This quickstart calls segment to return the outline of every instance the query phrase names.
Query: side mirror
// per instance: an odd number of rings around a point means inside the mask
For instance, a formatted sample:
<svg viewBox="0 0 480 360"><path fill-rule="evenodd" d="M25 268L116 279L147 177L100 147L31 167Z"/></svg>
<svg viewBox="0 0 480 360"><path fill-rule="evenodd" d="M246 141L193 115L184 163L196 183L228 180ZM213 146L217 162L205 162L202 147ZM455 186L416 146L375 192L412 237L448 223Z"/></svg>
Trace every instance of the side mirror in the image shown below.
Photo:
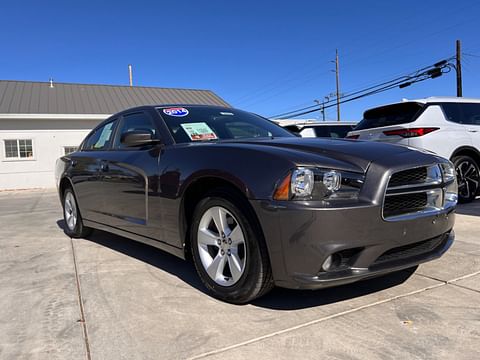
<svg viewBox="0 0 480 360"><path fill-rule="evenodd" d="M127 147L136 147L156 144L160 142L159 140L154 138L154 135L152 131L145 129L140 129L136 130L133 130L123 133L120 140L121 144Z"/></svg>

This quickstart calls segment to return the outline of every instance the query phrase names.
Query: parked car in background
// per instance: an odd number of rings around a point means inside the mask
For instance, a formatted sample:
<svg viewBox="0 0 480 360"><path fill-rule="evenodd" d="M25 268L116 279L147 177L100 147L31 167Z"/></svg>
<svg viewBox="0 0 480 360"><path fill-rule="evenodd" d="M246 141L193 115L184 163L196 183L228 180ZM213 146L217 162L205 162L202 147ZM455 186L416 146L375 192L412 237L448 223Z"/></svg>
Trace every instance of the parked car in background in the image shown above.
<svg viewBox="0 0 480 360"><path fill-rule="evenodd" d="M349 139L369 140L409 146L430 151L451 160L455 165L459 189L459 202L471 202L479 193L480 169L480 99L474 99L451 97L431 97L425 99L405 101L375 108L365 111L362 121L348 135Z"/></svg>
<svg viewBox="0 0 480 360"><path fill-rule="evenodd" d="M349 131L353 130L353 129L357 123L355 122L323 122L302 124L288 125L283 127L295 134L297 134L302 137L314 137L337 138L345 138Z"/></svg>
<svg viewBox="0 0 480 360"><path fill-rule="evenodd" d="M402 147L376 143L344 140L301 139L263 117L235 109L211 106L171 105L138 107L115 114L92 130L76 152L63 156L56 163L56 179L63 210L66 233L72 237L86 237L92 228L104 230L160 248L184 259L191 258L201 280L211 295L233 303L245 303L268 292L274 286L314 289L344 284L401 270L439 257L452 245L457 189L453 165L444 158Z"/></svg>

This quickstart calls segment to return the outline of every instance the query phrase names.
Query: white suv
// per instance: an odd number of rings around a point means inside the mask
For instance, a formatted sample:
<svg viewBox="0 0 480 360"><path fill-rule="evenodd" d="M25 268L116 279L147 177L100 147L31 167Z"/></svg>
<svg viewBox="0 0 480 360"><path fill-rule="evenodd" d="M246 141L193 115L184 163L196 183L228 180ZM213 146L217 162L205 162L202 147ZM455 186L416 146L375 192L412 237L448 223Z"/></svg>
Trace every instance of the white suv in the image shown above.
<svg viewBox="0 0 480 360"><path fill-rule="evenodd" d="M459 201L464 202L472 201L479 192L480 140L480 100L454 97L431 97L426 99L410 100L366 110L363 119L347 137L353 139L379 141L425 149L451 160L455 164L459 186Z"/></svg>

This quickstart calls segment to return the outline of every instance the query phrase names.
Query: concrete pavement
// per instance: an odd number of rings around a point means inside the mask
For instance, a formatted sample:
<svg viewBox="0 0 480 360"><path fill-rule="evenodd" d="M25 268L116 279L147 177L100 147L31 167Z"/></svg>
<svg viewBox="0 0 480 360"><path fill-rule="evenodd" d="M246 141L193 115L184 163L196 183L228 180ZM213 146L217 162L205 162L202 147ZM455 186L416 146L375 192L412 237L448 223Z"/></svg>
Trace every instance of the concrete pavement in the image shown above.
<svg viewBox="0 0 480 360"><path fill-rule="evenodd" d="M97 230L87 239L70 239L62 232L61 209L54 189L18 192L0 192L0 359L161 359L208 358L239 359L243 358L308 359L431 359L444 358L467 359L480 358L480 235L480 201L459 208L456 229L457 239L451 250L439 260L420 266L415 273L403 272L351 285L319 291L298 291L278 289L249 305L237 306L220 302L205 294L192 265L154 248Z"/></svg>

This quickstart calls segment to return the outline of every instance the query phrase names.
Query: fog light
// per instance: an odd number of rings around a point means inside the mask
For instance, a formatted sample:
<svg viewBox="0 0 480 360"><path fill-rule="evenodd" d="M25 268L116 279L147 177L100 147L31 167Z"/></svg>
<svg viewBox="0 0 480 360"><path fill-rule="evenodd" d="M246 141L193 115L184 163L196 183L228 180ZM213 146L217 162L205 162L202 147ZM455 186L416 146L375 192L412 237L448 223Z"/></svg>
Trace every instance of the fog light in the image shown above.
<svg viewBox="0 0 480 360"><path fill-rule="evenodd" d="M326 260L324 262L322 266L322 270L327 271L331 268L333 262L332 257L332 255L331 255L329 256L328 256Z"/></svg>

